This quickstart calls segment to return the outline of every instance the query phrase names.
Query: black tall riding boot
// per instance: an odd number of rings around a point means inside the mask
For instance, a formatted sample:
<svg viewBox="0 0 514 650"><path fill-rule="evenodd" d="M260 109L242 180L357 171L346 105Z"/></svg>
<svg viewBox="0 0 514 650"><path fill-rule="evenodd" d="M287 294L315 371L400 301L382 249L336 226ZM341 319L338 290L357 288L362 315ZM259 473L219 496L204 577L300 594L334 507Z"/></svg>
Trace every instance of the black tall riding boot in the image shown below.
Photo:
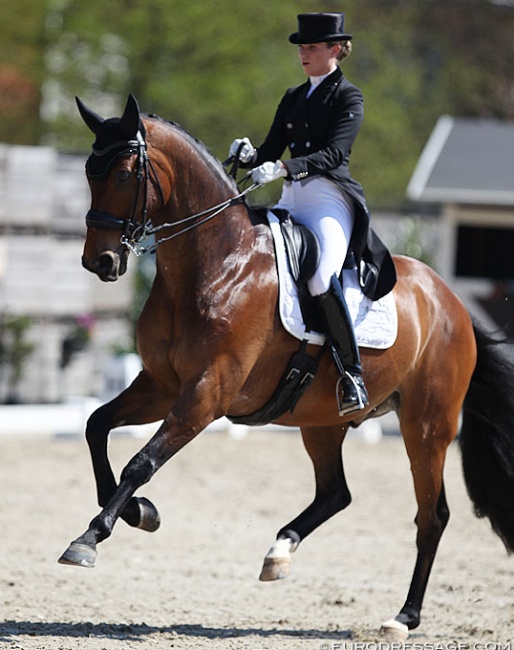
<svg viewBox="0 0 514 650"><path fill-rule="evenodd" d="M351 320L339 280L334 274L328 291L315 297L323 321L324 331L329 343L336 366L341 376L337 383L336 392L340 416L363 409L368 403L368 396L363 380L360 356Z"/></svg>

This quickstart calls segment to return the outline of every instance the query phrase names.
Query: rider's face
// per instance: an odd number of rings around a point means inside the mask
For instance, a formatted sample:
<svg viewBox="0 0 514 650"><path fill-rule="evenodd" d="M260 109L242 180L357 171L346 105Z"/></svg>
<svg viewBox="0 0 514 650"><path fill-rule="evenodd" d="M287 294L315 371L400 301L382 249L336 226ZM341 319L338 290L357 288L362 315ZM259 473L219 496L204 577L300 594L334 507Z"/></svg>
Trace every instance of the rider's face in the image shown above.
<svg viewBox="0 0 514 650"><path fill-rule="evenodd" d="M298 50L299 58L304 71L308 76L320 76L333 71L337 64L337 56L341 46L334 44L323 43L303 44L299 45Z"/></svg>

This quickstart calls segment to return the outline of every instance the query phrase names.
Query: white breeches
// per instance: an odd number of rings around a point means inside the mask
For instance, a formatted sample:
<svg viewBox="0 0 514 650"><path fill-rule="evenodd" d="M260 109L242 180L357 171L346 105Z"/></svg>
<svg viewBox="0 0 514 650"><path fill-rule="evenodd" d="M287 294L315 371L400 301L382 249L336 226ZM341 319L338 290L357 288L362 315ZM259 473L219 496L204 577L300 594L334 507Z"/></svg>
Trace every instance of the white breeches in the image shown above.
<svg viewBox="0 0 514 650"><path fill-rule="evenodd" d="M310 228L318 237L321 250L321 260L317 271L308 283L308 289L311 295L315 296L324 293L329 289L332 276L336 274L339 278L345 260L354 224L354 214L351 204L344 195L341 189L328 179L321 177L315 177L306 182L297 181L284 183L282 193L277 207L288 210L297 222Z"/></svg>

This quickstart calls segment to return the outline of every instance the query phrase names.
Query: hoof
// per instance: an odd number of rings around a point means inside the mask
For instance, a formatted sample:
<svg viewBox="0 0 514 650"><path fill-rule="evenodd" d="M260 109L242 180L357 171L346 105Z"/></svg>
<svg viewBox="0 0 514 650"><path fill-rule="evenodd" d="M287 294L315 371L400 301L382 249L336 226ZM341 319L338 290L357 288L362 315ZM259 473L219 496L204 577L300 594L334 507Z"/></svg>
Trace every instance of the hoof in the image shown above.
<svg viewBox="0 0 514 650"><path fill-rule="evenodd" d="M137 528L141 529L148 532L155 532L160 526L161 521L159 513L153 504L147 499L143 497L137 497L136 499L139 510L139 521Z"/></svg>
<svg viewBox="0 0 514 650"><path fill-rule="evenodd" d="M407 640L409 635L409 628L405 624L400 622L395 619L392 619L384 623L383 623L380 629L380 634L385 637L385 638L388 643L395 642L403 642Z"/></svg>
<svg viewBox="0 0 514 650"><path fill-rule="evenodd" d="M85 544L76 542L72 542L68 548L58 561L61 564L85 567L86 568L94 568L97 553L95 549Z"/></svg>
<svg viewBox="0 0 514 650"><path fill-rule="evenodd" d="M258 580L263 581L272 581L286 578L289 575L291 566L291 559L288 557L283 557L281 558L265 558L262 570Z"/></svg>

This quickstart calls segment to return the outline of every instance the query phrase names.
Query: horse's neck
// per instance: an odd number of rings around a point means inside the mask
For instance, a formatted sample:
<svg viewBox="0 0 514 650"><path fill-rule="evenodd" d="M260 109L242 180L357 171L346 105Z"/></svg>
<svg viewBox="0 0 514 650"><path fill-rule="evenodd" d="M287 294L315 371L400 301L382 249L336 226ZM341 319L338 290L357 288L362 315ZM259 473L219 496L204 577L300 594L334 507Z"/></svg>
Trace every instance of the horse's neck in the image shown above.
<svg viewBox="0 0 514 650"><path fill-rule="evenodd" d="M209 160L208 155L186 141L181 141L179 136L178 142L172 146L169 158L170 162L169 172L173 181L173 189L168 207L168 213L171 207L172 215L168 214L174 220L183 219L196 214L202 213L234 197L238 191L236 185L229 180L221 166L217 166L214 161ZM173 155L173 151L178 151L178 154Z"/></svg>
<svg viewBox="0 0 514 650"><path fill-rule="evenodd" d="M174 285L191 286L195 283L211 282L212 276L228 265L234 266L234 258L239 256L248 257L256 236L249 218L246 206L241 202L221 209L217 207L235 197L238 191L206 163L195 160L196 164L175 164L175 168L180 170L180 177L175 177L175 187L166 206L159 216L157 223L174 223L195 215L201 215L189 222L162 231L161 235L163 239L180 231L182 232L170 240L163 242L157 249L157 265L162 271L167 284ZM213 214L212 219L205 219Z"/></svg>
<svg viewBox="0 0 514 650"><path fill-rule="evenodd" d="M157 264L162 281L166 284L168 292L178 299L187 298L187 287L198 294L212 292L213 281L223 283L223 277L228 278L227 285L235 286L237 277L241 278L252 272L254 258L267 254L270 244L269 232L254 224L244 203L238 202L221 211L211 219L202 223L204 215L184 224L164 229L158 233ZM166 223L172 224L210 209L238 195L237 185L227 177L221 165L197 144L179 130L159 122L148 121L148 129L154 163L158 170L158 175L163 191L164 207L151 217L154 227ZM269 267L273 264L268 259L259 266ZM186 232L188 226L196 226Z"/></svg>

